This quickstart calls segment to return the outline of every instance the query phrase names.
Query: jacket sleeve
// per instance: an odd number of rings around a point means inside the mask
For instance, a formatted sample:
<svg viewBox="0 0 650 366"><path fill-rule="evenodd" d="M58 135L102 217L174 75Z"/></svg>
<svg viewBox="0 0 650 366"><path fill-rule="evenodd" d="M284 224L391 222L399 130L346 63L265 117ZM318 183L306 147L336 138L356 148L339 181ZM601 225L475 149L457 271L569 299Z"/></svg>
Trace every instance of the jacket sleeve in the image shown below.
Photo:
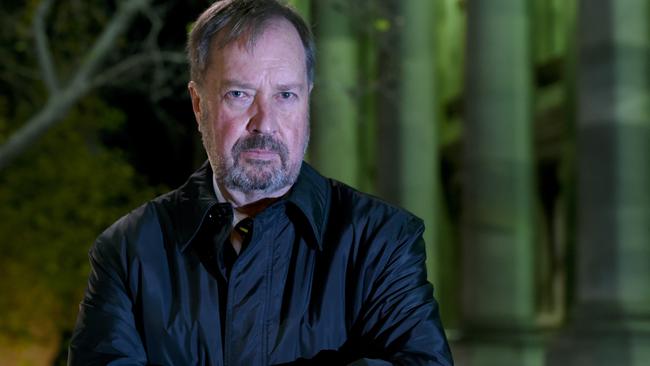
<svg viewBox="0 0 650 366"><path fill-rule="evenodd" d="M125 242L120 239L108 239L104 234L97 241L90 251L89 256L91 269L88 284L85 295L80 305L77 321L69 349L68 365L146 365L146 356L139 333L137 332L132 300L128 288Z"/></svg>
<svg viewBox="0 0 650 366"><path fill-rule="evenodd" d="M360 347L368 359L381 359L397 365L429 365L448 366L453 365L452 357L439 316L438 305L433 296L433 287L427 280L425 261L426 256L423 235L424 227L421 220L411 216L404 225L390 225L383 227L383 246L375 256L369 256L372 266L367 261L364 272L372 274L365 277L367 296L357 325L360 329Z"/></svg>

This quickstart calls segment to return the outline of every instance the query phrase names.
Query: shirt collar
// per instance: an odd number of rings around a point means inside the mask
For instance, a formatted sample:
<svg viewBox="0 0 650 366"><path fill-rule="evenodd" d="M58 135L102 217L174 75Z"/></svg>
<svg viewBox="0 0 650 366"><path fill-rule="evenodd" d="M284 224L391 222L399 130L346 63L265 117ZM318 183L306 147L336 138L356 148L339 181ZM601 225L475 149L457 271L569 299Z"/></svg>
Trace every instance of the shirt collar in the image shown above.
<svg viewBox="0 0 650 366"><path fill-rule="evenodd" d="M219 202L215 189L212 170L207 161L191 176L186 183L177 190L177 212L170 212L177 220L178 224L175 234L182 251L186 249L198 233L208 215L213 215L218 218L224 218L224 224L231 224L232 216L232 206L226 202ZM308 223L318 248L322 250L323 237L330 201L330 193L328 180L322 176L307 163L303 162L297 179L286 198L287 202L297 208L301 214ZM171 210L175 210L172 204Z"/></svg>
<svg viewBox="0 0 650 366"><path fill-rule="evenodd" d="M213 172L212 177L213 189L219 203L224 203L229 202L225 198L220 189L217 182L216 176ZM242 213L233 207L232 212L233 210L233 220L232 224L234 228L240 221L248 217L248 216Z"/></svg>

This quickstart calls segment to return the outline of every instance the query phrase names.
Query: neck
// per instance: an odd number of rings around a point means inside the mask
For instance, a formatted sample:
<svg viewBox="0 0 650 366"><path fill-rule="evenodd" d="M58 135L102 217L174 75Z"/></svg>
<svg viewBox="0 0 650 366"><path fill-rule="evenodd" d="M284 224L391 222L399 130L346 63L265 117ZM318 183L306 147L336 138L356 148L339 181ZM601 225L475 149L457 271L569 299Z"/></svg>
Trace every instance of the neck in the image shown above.
<svg viewBox="0 0 650 366"><path fill-rule="evenodd" d="M219 184L219 188L226 200L232 205L234 209L245 215L250 217L254 216L276 201L289 191L290 186L269 194L267 193L258 192L244 193L239 191L227 189Z"/></svg>

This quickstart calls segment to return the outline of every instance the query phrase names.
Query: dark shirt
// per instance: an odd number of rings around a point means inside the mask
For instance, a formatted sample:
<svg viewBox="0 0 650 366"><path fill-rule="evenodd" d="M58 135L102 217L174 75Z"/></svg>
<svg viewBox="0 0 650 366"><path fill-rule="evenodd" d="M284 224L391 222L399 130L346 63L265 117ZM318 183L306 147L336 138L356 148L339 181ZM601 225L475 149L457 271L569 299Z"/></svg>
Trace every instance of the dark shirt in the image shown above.
<svg viewBox="0 0 650 366"><path fill-rule="evenodd" d="M212 171L207 163L181 187L144 205L118 221L100 236L90 252L91 272L70 348L70 365L114 364L127 365L253 365L302 364L345 365L359 359L379 359L402 365L452 365L451 357L438 314L438 308L426 276L422 221L407 212L320 175L305 163L298 179L286 197L274 203L254 217L251 240L227 268L225 244L232 227L232 210L228 204L219 204L212 188Z"/></svg>

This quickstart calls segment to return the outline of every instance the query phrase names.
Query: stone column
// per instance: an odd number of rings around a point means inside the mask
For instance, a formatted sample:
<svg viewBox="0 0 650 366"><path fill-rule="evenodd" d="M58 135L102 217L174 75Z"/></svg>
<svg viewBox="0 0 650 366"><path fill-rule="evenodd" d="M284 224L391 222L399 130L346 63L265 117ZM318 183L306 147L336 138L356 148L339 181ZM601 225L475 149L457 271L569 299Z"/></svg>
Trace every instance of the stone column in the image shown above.
<svg viewBox="0 0 650 366"><path fill-rule="evenodd" d="M580 13L578 90L579 96L578 119L578 235L576 256L577 292L568 327L550 349L548 365L621 365L648 365L650 361L650 3L646 0L581 0Z"/></svg>
<svg viewBox="0 0 650 366"><path fill-rule="evenodd" d="M437 120L437 103L435 85L434 38L435 34L435 1L402 0L398 3L400 7L399 36L400 65L398 118L399 124L398 145L400 149L395 177L400 180L399 189L400 203L424 220L426 227L424 238L427 245L427 265L429 278L434 284L438 282L440 269L437 264L436 235L437 190L439 190Z"/></svg>
<svg viewBox="0 0 650 366"><path fill-rule="evenodd" d="M359 169L358 110L358 46L356 34L352 27L352 21L347 8L351 5L342 0L320 0L312 3L312 8L315 12L314 26L317 42L317 76L313 95L312 144L310 151L310 158L323 175L335 178L353 186L357 186Z"/></svg>
<svg viewBox="0 0 650 366"><path fill-rule="evenodd" d="M543 351L536 336L534 208L532 136L532 100L533 96L531 47L530 42L530 0L472 0L467 2L468 26L466 89L466 119L463 144L464 148L462 283L462 307L463 341L458 348L458 364L471 366L532 366L543 365Z"/></svg>

